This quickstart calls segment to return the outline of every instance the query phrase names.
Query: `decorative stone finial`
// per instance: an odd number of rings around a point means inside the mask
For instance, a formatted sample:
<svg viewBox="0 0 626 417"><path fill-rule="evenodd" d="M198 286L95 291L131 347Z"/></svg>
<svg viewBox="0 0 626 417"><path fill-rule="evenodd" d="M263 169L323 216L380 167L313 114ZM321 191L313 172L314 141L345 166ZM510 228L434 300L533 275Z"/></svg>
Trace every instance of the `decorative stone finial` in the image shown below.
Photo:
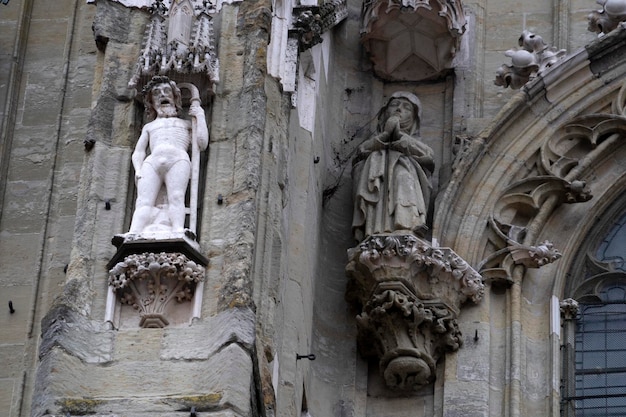
<svg viewBox="0 0 626 417"><path fill-rule="evenodd" d="M181 253L145 253L128 255L123 261L116 264L109 272L109 284L116 292L120 302L131 306L140 313L140 328L166 327L169 323L167 316L168 305L175 299L178 303L190 302L195 292L196 284L204 280L205 268L191 260Z"/></svg>
<svg viewBox="0 0 626 417"><path fill-rule="evenodd" d="M194 3L190 0L177 0L173 1L169 10L162 0L156 0L147 10L153 15L146 31L143 46L136 68L135 73L129 83L129 88L139 87L148 82L151 77L158 75L185 74L188 79L190 74L199 74L205 77L199 77L203 82L198 84L206 84L210 89L212 84L219 81L219 64L215 47L211 13L214 9L213 5L205 0L202 4L194 7Z"/></svg>
<svg viewBox="0 0 626 417"><path fill-rule="evenodd" d="M626 0L597 0L597 3L603 6L601 10L594 11L588 15L588 30L602 35L614 30L620 22L626 21Z"/></svg>
<svg viewBox="0 0 626 417"><path fill-rule="evenodd" d="M554 47L547 46L541 37L525 30L519 38L518 43L523 49L512 49L505 52L506 56L511 58L513 65L508 65L504 64L497 72L496 78L494 82L497 86L510 87L513 89L519 89L529 81L549 68L565 56L566 52L564 49L558 50Z"/></svg>

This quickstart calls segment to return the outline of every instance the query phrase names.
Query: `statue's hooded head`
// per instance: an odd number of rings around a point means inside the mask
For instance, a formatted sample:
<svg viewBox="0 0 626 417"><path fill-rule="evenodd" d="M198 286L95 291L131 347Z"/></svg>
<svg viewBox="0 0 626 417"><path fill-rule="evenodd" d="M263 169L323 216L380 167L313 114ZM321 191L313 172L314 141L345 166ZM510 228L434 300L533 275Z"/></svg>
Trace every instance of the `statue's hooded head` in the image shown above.
<svg viewBox="0 0 626 417"><path fill-rule="evenodd" d="M144 98L144 102L147 120L154 120L157 116L157 109L155 109L155 105L153 99L153 92L156 87L163 84L169 85L171 89L174 102L173 104L179 117L182 113L182 94L176 83L165 76L155 76L146 84L142 91Z"/></svg>
<svg viewBox="0 0 626 417"><path fill-rule="evenodd" d="M385 106L379 113L378 120L378 127L379 131L383 130L386 121L389 116L387 112L389 105L393 100L402 99L408 101L413 106L413 121L411 126L406 129L407 133L412 136L419 136L420 130L420 122L422 114L422 106L420 101L416 95L405 91L400 91L395 93L390 97Z"/></svg>

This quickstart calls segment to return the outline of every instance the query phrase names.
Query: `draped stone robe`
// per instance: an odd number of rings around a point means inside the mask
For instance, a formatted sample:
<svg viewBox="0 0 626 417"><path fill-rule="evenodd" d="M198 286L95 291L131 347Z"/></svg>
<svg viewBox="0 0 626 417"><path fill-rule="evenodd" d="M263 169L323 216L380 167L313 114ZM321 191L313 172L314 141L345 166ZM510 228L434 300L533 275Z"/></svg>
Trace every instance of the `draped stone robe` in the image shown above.
<svg viewBox="0 0 626 417"><path fill-rule="evenodd" d="M359 147L359 151L353 163L354 196L353 233L358 242L370 235L398 231L414 231L425 227L431 192L430 175L434 165L432 149L417 138L403 133L400 139L388 143L380 150L380 144L376 145L377 135L369 139Z"/></svg>

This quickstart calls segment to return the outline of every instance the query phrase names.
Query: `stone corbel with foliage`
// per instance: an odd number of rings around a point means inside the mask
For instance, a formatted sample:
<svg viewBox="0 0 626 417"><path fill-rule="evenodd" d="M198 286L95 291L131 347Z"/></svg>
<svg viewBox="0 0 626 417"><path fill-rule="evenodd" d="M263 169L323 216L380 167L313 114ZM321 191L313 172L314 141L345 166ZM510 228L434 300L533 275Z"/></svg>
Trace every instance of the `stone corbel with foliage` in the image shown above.
<svg viewBox="0 0 626 417"><path fill-rule="evenodd" d="M119 301L125 305L129 305L139 313L140 317L139 326L143 328L161 328L167 326L169 322L167 315L168 308L172 302L180 303L191 302L194 297L197 285L204 281L205 271L204 266L198 264L182 253L154 253L146 252L139 254L132 254L125 257L123 261L117 263L109 270L109 284L114 290Z"/></svg>
<svg viewBox="0 0 626 417"><path fill-rule="evenodd" d="M467 299L477 303L482 299L484 288L481 276L453 251L448 248L434 247L427 241L410 234L371 235L349 252L349 262L345 270L350 280L346 298L361 311L357 318L359 351L365 357L378 359L380 370L388 387L401 390L416 390L435 380L437 361L447 352L455 352L463 343L457 320L462 305Z"/></svg>

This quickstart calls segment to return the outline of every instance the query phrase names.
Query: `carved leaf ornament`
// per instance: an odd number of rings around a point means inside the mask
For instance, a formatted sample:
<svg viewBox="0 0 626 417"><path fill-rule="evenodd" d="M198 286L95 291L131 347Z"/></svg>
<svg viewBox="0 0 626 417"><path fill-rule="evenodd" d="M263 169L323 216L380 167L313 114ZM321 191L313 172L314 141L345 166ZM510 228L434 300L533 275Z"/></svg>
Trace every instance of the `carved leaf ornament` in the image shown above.
<svg viewBox="0 0 626 417"><path fill-rule="evenodd" d="M359 247L359 261L373 271L395 265L410 266L411 270L427 271L431 281L443 281L447 279L450 285L474 302L478 302L482 298L484 290L481 277L461 258L449 248L434 248L427 243L411 235L376 235L363 241ZM449 275L449 278L443 278L443 274Z"/></svg>
<svg viewBox="0 0 626 417"><path fill-rule="evenodd" d="M197 283L204 280L205 268L180 253L147 253L128 255L123 261L116 264L109 272L109 283L117 292L120 302L131 306L141 314L141 327L163 327L169 323L164 314L167 306L174 298L179 303L191 301Z"/></svg>
<svg viewBox="0 0 626 417"><path fill-rule="evenodd" d="M481 276L449 248L434 247L428 242L410 234L371 235L349 252L349 262L345 270L351 281L346 297L360 307L361 311L357 318L359 352L364 356L378 358L381 374L389 388L401 390L415 390L434 381L436 373L436 363L444 353L456 351L462 344L462 336L457 323L457 318L462 304L467 300L480 301L485 291Z"/></svg>

